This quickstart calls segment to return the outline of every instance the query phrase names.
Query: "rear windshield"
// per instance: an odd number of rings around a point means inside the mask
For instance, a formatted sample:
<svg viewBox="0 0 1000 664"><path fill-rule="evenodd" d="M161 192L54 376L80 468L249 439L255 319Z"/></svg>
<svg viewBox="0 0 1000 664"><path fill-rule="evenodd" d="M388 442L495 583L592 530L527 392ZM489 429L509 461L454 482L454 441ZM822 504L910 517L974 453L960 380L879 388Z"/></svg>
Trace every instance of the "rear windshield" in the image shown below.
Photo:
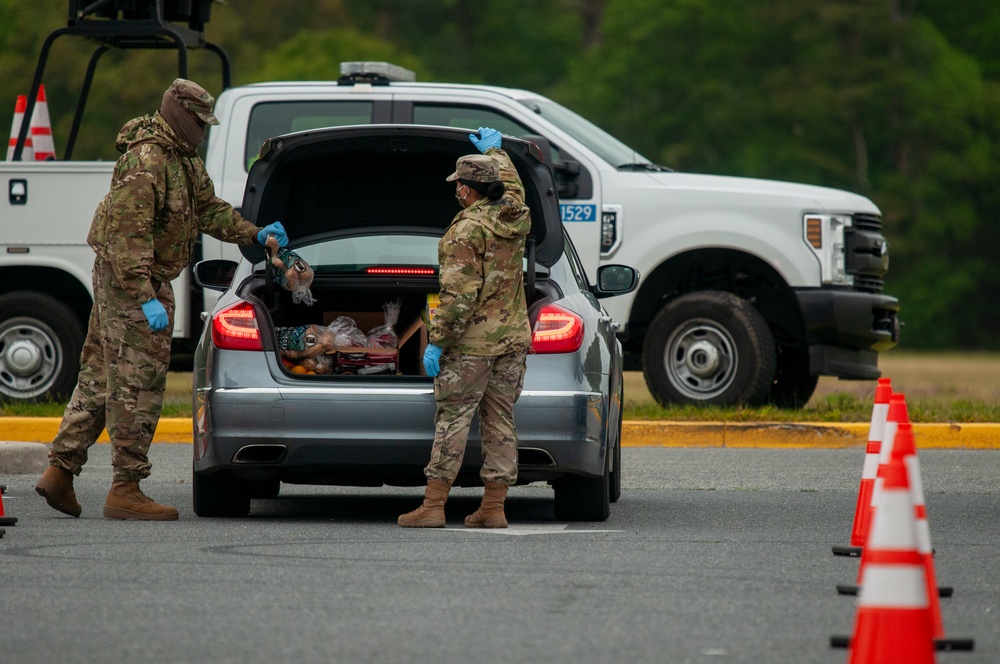
<svg viewBox="0 0 1000 664"><path fill-rule="evenodd" d="M293 250L311 266L316 274L331 274L360 272L373 267L412 267L438 269L438 237L432 236L397 234L388 234L338 238L297 247ZM549 271L541 265L536 265L536 273L541 276L546 275ZM522 262L522 268L527 269L526 257Z"/></svg>
<svg viewBox="0 0 1000 664"><path fill-rule="evenodd" d="M437 256L438 236L429 236L392 234L339 238L312 244L303 247L295 248L295 252L311 265L317 274L360 271L366 268L384 266L429 267L437 268Z"/></svg>

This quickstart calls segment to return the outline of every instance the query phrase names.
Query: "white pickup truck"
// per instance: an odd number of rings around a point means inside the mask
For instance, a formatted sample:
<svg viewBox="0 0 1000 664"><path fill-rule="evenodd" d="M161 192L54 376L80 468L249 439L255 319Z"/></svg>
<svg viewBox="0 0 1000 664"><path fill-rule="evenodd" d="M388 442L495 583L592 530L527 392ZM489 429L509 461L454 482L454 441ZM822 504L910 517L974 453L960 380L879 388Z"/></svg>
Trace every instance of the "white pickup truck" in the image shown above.
<svg viewBox="0 0 1000 664"><path fill-rule="evenodd" d="M249 169L265 139L293 131L360 123L408 123L469 128L488 126L536 142L556 175L563 220L589 274L608 261L637 267L643 278L636 292L603 303L618 323L628 368L642 368L651 392L661 403L802 405L810 398L821 374L851 379L878 378L877 353L897 345L899 301L881 292L889 258L879 209L866 197L834 189L773 181L674 172L656 164L565 107L529 91L477 85L415 82L411 73L387 63L344 63L338 82L263 82L224 90L215 108L222 125L211 128L205 161L221 198L240 206ZM0 175L9 192L0 217L0 399L38 399L66 393L73 385L91 299L92 252L85 241L94 208L108 188L112 162L0 162ZM206 298L185 274L173 285L178 296L174 336L179 345L198 337ZM235 248L204 236L198 258L235 257Z"/></svg>

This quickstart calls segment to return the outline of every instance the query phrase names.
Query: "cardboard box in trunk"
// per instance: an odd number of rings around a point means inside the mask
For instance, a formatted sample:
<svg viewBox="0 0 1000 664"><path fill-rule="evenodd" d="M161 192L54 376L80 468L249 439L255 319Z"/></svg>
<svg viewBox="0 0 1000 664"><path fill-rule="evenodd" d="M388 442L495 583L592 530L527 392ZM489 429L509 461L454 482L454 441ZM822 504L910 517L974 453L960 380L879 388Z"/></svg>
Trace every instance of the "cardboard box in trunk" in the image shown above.
<svg viewBox="0 0 1000 664"><path fill-rule="evenodd" d="M334 373L368 374L383 373L396 373L399 367L399 353L411 339L418 338L419 346L418 353L421 358L426 344L426 332L422 318L418 317L400 332L398 324L395 329L398 341L396 347L374 348L356 346L352 347L337 347L326 352L334 357ZM323 313L323 325L328 325L339 317L343 316L354 320L358 328L367 335L372 330L385 324L385 317L383 312L352 312L328 311ZM423 375L422 362L418 362L419 372ZM422 335L417 335L417 331L423 331Z"/></svg>

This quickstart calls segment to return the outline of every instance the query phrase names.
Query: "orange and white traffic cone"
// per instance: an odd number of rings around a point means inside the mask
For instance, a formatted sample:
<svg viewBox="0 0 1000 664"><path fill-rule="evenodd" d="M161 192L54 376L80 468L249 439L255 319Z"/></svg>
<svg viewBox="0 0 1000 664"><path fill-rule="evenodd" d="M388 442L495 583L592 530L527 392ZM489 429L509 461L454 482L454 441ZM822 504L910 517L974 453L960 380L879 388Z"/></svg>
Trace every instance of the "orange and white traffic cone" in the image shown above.
<svg viewBox="0 0 1000 664"><path fill-rule="evenodd" d="M905 464L913 501L918 550L924 561L926 583L935 645L938 650L973 650L975 640L966 638L946 638L941 615L939 597L949 597L954 593L951 587L941 587L937 585L933 550L921 476L920 466L911 423L901 423L898 428L893 448L893 458L898 459Z"/></svg>
<svg viewBox="0 0 1000 664"><path fill-rule="evenodd" d="M39 161L52 160L56 158L51 126L44 85L40 85L34 109L29 123L34 149L34 160Z"/></svg>
<svg viewBox="0 0 1000 664"><path fill-rule="evenodd" d="M893 445L898 427L901 422L909 423L908 412L905 401L905 395L901 393L892 393L890 398L886 422L880 447L879 458L879 464L872 490L871 504L869 508L869 524L873 523L875 514L877 513L884 473L891 459ZM837 584L837 593L845 595L857 595L866 562L866 553L862 547L860 564L856 584Z"/></svg>
<svg viewBox="0 0 1000 664"><path fill-rule="evenodd" d="M935 638L942 638L944 634L934 567L929 525L927 518L919 464L917 456L911 424L902 422L898 427L892 453L893 459L902 462L906 466L914 507L914 519L916 531L918 551L921 555L924 564L930 610L932 619L933 634Z"/></svg>
<svg viewBox="0 0 1000 664"><path fill-rule="evenodd" d="M882 493L879 507L874 515L865 549L868 559L858 600L853 633L849 641L835 637L830 641L833 646L846 645L850 648L848 664L934 664L935 648L923 560L918 550L913 500L904 463L898 458L889 462L882 474Z"/></svg>
<svg viewBox="0 0 1000 664"><path fill-rule="evenodd" d="M22 125L27 105L27 97L24 95L19 95L16 100L14 116L12 120L11 131L6 156L6 161L12 161L18 138ZM26 137L21 157L22 161L27 161L34 160L34 155L32 137L30 131Z"/></svg>
<svg viewBox="0 0 1000 664"><path fill-rule="evenodd" d="M874 402L868 435L867 446L857 500L849 547L837 546L831 547L834 555L857 557L861 555L862 548L867 537L870 521L870 510L873 490L879 464L881 444L887 419L890 399L892 391L890 378L879 378L875 393Z"/></svg>
<svg viewBox="0 0 1000 664"><path fill-rule="evenodd" d="M903 467L906 483L910 491L910 503L914 506L909 518L913 526L914 536L923 571L924 594L927 599L927 610L930 622L930 632L936 650L974 650L975 640L967 638L945 638L939 596L951 596L952 588L939 588L934 570L934 552L931 543L930 526L927 521L927 509L924 503L924 491L913 433L913 426L903 409L888 417L907 420L897 423L896 431L892 433L892 449L888 465L878 467L878 482L873 499L878 505L873 517L869 538L862 552L859 576L860 587L850 586L854 592L846 592L843 586L837 586L837 590L843 594L864 594L869 577L869 567L880 564L882 553L876 550L872 543L876 521L884 506L889 489L888 479L893 467Z"/></svg>

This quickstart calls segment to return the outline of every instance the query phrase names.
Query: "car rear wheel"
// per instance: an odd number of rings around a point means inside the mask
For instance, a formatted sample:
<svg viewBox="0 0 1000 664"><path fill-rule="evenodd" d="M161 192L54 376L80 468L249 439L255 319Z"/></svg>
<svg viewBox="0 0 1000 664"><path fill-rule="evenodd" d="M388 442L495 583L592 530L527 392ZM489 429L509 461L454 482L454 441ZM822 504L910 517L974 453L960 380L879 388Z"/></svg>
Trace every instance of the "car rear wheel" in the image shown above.
<svg viewBox="0 0 1000 664"><path fill-rule="evenodd" d="M596 478L588 478L576 476L566 476L552 483L555 495L555 518L559 521L606 521L610 515L610 484L608 471L606 467L604 474Z"/></svg>
<svg viewBox="0 0 1000 664"><path fill-rule="evenodd" d="M213 473L193 473L193 510L200 517L246 517L250 511L250 490L246 483L225 470Z"/></svg>

